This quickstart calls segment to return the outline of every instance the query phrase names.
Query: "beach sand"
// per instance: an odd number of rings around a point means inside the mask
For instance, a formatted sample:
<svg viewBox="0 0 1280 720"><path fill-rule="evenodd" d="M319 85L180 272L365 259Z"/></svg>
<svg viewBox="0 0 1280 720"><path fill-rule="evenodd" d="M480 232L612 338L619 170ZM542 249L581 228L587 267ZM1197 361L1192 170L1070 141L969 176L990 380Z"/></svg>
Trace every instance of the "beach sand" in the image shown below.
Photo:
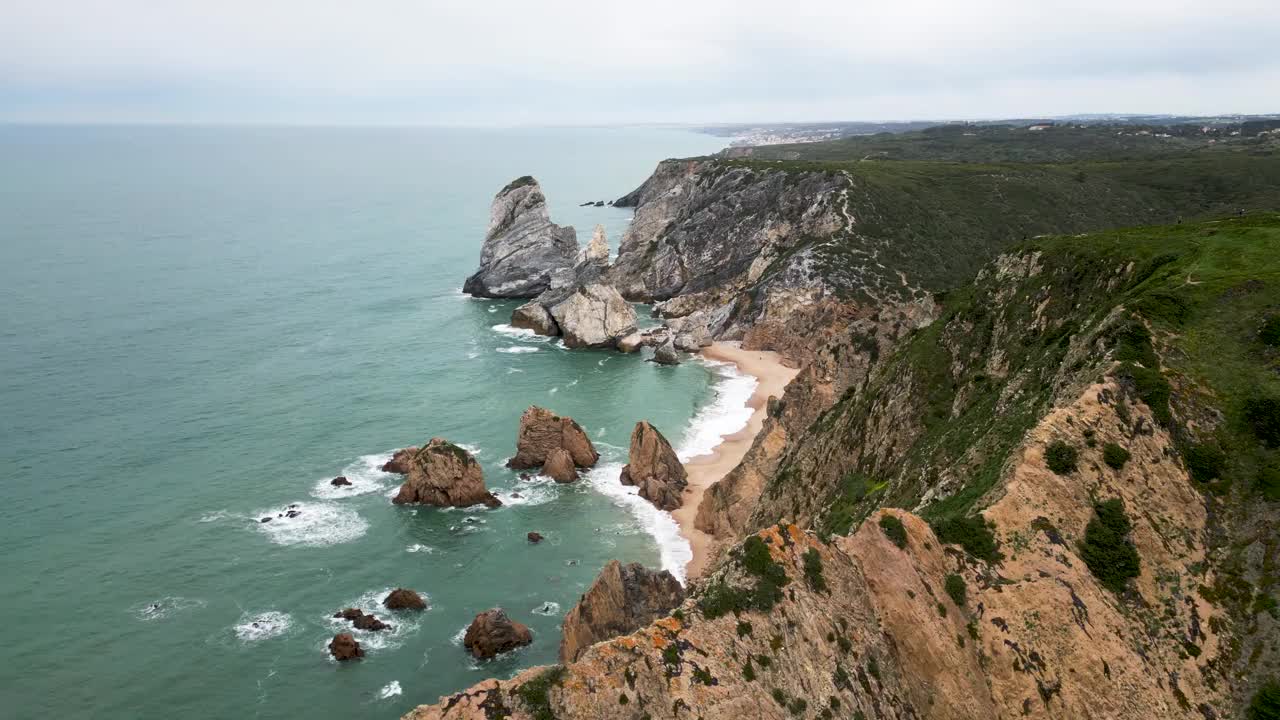
<svg viewBox="0 0 1280 720"><path fill-rule="evenodd" d="M680 528L682 535L689 541L692 551L692 559L686 568L687 577L694 578L700 575L708 559L712 537L694 527L694 520L706 489L719 480L740 463L762 427L766 414L767 399L771 396L782 397L784 388L799 371L785 366L777 353L765 351L747 351L740 348L739 343L716 342L700 352L707 359L734 363L740 372L755 377L759 384L747 404L753 411L746 428L724 437L721 443L709 454L698 456L685 463L689 484L684 497L683 505L672 513Z"/></svg>

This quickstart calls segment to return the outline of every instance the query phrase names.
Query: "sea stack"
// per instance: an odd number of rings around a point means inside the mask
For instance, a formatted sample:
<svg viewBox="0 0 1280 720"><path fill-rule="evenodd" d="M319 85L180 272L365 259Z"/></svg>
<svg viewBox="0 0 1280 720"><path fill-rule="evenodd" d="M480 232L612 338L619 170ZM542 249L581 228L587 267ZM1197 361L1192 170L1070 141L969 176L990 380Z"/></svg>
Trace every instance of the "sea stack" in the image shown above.
<svg viewBox="0 0 1280 720"><path fill-rule="evenodd" d="M624 485L631 485L639 487L639 494L660 509L670 511L679 508L683 501L682 495L687 483L687 473L667 440L648 421L640 421L635 427L631 436L629 452L629 463L622 469L620 481Z"/></svg>
<svg viewBox="0 0 1280 720"><path fill-rule="evenodd" d="M598 462L599 455L582 427L571 418L559 416L546 409L531 405L522 415L518 431L516 455L507 462L507 466L514 469L526 469L543 466L554 450L561 449L567 452L574 466L579 468L592 467Z"/></svg>
<svg viewBox="0 0 1280 720"><path fill-rule="evenodd" d="M427 504L442 507L466 507L478 504L494 507L501 506L501 501L485 489L482 468L465 449L440 438L432 438L428 444L415 452L405 463L405 481L393 500L394 504Z"/></svg>
<svg viewBox="0 0 1280 720"><path fill-rule="evenodd" d="M533 635L526 625L510 619L502 609L492 609L477 615L464 635L463 645L477 659L487 659L531 643Z"/></svg>
<svg viewBox="0 0 1280 720"><path fill-rule="evenodd" d="M668 614L684 600L684 589L670 572L649 570L638 563L623 565L615 560L605 566L587 591L565 617L560 652L561 663L575 662L587 648L596 643L633 632Z"/></svg>
<svg viewBox="0 0 1280 720"><path fill-rule="evenodd" d="M465 280L463 291L474 296L496 298L534 298L551 287L551 276L558 270L571 270L578 258L579 248L575 230L571 227L557 225L551 222L544 195L537 181L528 175L513 181L501 190L493 200L489 225L482 248L479 269Z"/></svg>

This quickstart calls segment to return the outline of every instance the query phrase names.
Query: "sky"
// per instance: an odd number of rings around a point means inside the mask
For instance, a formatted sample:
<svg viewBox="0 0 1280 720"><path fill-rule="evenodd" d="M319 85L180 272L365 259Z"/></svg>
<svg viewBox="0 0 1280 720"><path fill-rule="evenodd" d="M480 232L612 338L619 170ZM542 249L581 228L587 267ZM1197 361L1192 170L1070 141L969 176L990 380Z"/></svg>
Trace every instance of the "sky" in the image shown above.
<svg viewBox="0 0 1280 720"><path fill-rule="evenodd" d="M427 0L5 0L0 3L0 122L540 125L999 118L1111 112L1203 114L1280 112L1280 5L1276 0L1148 1L862 0L631 0L498 0L445 2Z"/></svg>

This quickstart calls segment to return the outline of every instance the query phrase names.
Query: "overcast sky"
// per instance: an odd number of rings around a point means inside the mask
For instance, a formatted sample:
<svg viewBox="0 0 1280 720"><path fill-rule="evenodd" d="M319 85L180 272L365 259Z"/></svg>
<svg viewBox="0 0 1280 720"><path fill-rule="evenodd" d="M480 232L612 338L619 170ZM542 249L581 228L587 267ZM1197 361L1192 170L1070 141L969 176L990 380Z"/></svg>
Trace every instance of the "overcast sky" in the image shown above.
<svg viewBox="0 0 1280 720"><path fill-rule="evenodd" d="M1100 1L885 0L881 2L756 0L477 0L450 2L431 0L0 0L0 121L454 124L481 125L924 119L1039 116L1086 112L1255 113L1280 111L1280 0Z"/></svg>

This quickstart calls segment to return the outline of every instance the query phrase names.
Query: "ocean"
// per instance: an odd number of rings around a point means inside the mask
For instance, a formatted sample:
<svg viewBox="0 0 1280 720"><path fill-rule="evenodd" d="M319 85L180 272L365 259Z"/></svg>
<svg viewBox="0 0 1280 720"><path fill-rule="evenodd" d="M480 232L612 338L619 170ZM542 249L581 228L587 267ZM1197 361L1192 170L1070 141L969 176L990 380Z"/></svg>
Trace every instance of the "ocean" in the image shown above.
<svg viewBox="0 0 1280 720"><path fill-rule="evenodd" d="M517 302L470 299L459 288L476 266L493 194L517 175L532 174L544 185L555 222L575 225L584 244L596 223L604 223L614 252L631 212L580 203L617 197L635 188L662 158L705 154L722 146L717 138L674 129L398 129L85 127L0 127L0 491L0 610L10 621L0 699L6 718L393 717L485 678L556 661L561 619L608 560L635 561L679 573L689 554L672 521L616 482L634 422L649 419L689 458L745 424L753 380L727 367L692 361L670 369L614 352L574 350L505 326ZM400 479L377 470L392 451L438 435L473 450L503 507L494 510L397 507L389 503ZM502 464L513 453L519 416L532 403L572 416L584 426L603 456L598 467L576 485L522 480ZM431 607L420 614L379 613L394 629L357 635L368 656L338 665L325 646L346 625L330 616L349 605L374 610L384 593L400 585L422 591ZM460 647L460 634L476 613L500 606L535 632L533 645L492 661L476 662ZM338 474L353 481L346 489L328 484ZM531 546L529 530L547 538Z"/></svg>

